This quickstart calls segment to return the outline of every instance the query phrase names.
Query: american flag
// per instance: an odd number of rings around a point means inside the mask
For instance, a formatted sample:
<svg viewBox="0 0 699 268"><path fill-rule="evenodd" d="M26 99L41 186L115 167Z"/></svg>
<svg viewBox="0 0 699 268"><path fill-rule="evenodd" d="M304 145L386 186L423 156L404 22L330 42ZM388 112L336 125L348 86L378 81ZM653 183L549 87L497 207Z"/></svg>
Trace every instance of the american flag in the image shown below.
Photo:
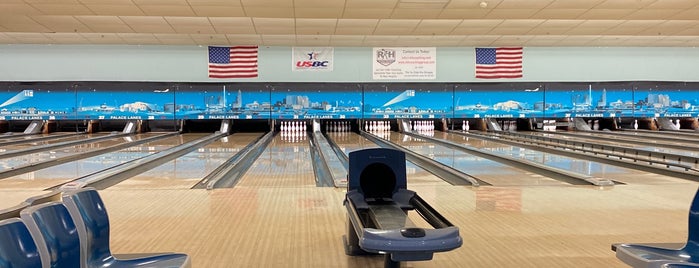
<svg viewBox="0 0 699 268"><path fill-rule="evenodd" d="M208 69L210 78L253 78L258 77L258 46L216 47L212 46L208 47L209 53L209 60Z"/></svg>
<svg viewBox="0 0 699 268"><path fill-rule="evenodd" d="M488 79L509 78L522 78L522 67L523 47L500 47L498 48L476 48L476 63L475 68L476 78Z"/></svg>

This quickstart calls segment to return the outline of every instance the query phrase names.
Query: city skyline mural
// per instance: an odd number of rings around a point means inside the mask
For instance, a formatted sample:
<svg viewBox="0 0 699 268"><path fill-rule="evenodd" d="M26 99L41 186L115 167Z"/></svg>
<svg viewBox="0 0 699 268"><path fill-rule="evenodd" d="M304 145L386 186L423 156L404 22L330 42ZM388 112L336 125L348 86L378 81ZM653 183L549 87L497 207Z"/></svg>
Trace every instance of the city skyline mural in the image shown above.
<svg viewBox="0 0 699 268"><path fill-rule="evenodd" d="M192 119L296 119L415 118L563 118L586 117L699 117L699 83L669 82L629 82L467 83L227 83L110 82L0 82L0 120L109 120L130 119L153 120Z"/></svg>

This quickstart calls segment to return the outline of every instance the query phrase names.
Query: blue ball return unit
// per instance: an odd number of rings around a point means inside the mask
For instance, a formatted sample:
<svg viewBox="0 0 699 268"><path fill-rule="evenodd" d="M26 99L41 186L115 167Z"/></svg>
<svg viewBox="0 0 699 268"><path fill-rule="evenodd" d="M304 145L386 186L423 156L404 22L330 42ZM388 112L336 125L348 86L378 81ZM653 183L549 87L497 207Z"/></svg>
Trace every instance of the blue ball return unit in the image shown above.
<svg viewBox="0 0 699 268"><path fill-rule="evenodd" d="M378 148L350 152L349 157L348 187L344 204L347 209L348 219L347 235L343 236L346 255L385 254L385 267L400 267L400 262L431 260L434 252L450 251L463 245L458 228L454 226L413 191L407 190L405 153L397 150ZM407 214L410 210L414 210L435 229L429 229L414 227Z"/></svg>

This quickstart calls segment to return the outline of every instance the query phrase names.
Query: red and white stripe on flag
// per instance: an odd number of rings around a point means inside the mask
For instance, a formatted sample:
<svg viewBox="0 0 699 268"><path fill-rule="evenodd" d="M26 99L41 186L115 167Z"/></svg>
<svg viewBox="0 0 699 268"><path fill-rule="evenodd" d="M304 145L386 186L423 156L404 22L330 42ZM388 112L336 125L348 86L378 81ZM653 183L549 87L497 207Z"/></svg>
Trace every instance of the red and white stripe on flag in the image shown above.
<svg viewBox="0 0 699 268"><path fill-rule="evenodd" d="M208 72L210 78L253 78L258 77L258 46L236 46L232 47L209 47L209 55Z"/></svg>
<svg viewBox="0 0 699 268"><path fill-rule="evenodd" d="M522 78L522 69L523 47L499 47L497 48L476 48L476 57L475 72L476 78L487 79L510 78Z"/></svg>

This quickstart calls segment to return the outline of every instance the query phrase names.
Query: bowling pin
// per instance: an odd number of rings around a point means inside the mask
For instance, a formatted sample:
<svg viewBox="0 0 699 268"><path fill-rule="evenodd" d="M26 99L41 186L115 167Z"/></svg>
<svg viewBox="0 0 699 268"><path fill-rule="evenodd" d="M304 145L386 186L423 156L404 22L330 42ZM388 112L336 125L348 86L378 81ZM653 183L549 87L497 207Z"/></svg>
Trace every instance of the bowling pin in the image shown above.
<svg viewBox="0 0 699 268"><path fill-rule="evenodd" d="M594 120L593 126L593 130L598 130L599 128L599 120Z"/></svg>
<svg viewBox="0 0 699 268"><path fill-rule="evenodd" d="M680 120L678 119L676 119L676 121L675 125L677 128L679 130L681 126L680 124Z"/></svg>
<svg viewBox="0 0 699 268"><path fill-rule="evenodd" d="M470 130L469 121L466 121L465 131L469 131Z"/></svg>
<svg viewBox="0 0 699 268"><path fill-rule="evenodd" d="M464 119L462 122L462 131L466 131L466 122Z"/></svg>
<svg viewBox="0 0 699 268"><path fill-rule="evenodd" d="M637 130L638 128L638 124L637 120L634 120L633 126L634 130Z"/></svg>

